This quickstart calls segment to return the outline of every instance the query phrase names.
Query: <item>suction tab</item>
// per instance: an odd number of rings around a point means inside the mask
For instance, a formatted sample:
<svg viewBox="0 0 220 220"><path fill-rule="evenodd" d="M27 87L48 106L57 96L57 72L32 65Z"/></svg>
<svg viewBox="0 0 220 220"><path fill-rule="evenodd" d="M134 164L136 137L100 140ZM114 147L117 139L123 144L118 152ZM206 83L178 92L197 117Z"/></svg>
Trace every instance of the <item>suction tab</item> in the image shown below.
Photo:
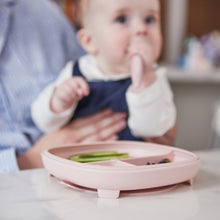
<svg viewBox="0 0 220 220"><path fill-rule="evenodd" d="M110 190L98 189L98 196L101 198L115 199L119 197L120 191L121 190Z"/></svg>

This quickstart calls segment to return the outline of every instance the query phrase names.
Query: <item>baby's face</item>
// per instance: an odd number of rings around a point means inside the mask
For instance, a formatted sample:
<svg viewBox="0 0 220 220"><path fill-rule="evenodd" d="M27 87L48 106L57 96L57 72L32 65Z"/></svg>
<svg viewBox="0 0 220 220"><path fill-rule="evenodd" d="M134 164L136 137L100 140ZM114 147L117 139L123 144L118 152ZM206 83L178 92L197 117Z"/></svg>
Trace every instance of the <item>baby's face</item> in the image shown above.
<svg viewBox="0 0 220 220"><path fill-rule="evenodd" d="M112 0L108 1L104 0L91 0L86 11L85 12L83 21L84 25L91 37L91 40L96 49L95 54L98 60L98 65L105 74L109 74L126 73L130 72L130 59L133 54L140 52L142 56L146 56L144 60L149 60L150 64L156 61L160 55L162 42L160 24L160 6L158 0Z"/></svg>

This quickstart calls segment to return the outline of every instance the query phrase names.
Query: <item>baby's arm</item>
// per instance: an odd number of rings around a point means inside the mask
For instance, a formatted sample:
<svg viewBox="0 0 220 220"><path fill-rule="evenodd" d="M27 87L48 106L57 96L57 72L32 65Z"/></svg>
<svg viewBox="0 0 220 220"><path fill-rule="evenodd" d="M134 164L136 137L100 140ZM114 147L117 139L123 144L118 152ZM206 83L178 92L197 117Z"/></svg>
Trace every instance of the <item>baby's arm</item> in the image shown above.
<svg viewBox="0 0 220 220"><path fill-rule="evenodd" d="M144 89L140 92L133 92L132 85L128 90L126 94L127 104L128 102L129 113L128 124L132 134L138 137L146 138L153 137L157 137L161 136L174 126L176 119L176 111L175 106L173 102L173 95L166 77L165 69L161 68L156 73L156 79L154 83Z"/></svg>
<svg viewBox="0 0 220 220"><path fill-rule="evenodd" d="M37 98L32 104L31 108L31 112L32 118L35 123L42 131L47 133L49 132L56 131L67 123L68 123L71 118L72 117L74 112L77 105L76 101L70 106L66 109L65 107L60 111L61 107L58 105L61 104L58 100L55 101L59 108L59 113L51 109L51 98L54 94L57 88L64 85L66 80L67 82L72 79L72 74L73 62L69 62L62 71L60 75L56 81L50 84L41 92ZM62 92L61 97L63 97L63 93Z"/></svg>
<svg viewBox="0 0 220 220"><path fill-rule="evenodd" d="M140 38L134 38L130 47L131 61L131 74L132 84L126 93L126 97L128 105L129 111L128 125L130 129L134 136L138 137L147 138L157 137L161 136L174 126L176 119L176 111L175 106L173 102L173 95L166 77L165 70L161 69L155 72L153 68L153 64L155 61L156 56L155 55L152 47Z"/></svg>

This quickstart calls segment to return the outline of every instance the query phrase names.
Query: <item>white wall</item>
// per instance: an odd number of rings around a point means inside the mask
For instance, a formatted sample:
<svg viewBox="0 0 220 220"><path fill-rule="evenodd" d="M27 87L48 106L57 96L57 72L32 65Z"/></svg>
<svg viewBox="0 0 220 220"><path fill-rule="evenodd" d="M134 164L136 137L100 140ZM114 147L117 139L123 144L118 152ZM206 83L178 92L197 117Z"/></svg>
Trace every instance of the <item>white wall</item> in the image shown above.
<svg viewBox="0 0 220 220"><path fill-rule="evenodd" d="M165 24L166 22L166 27L164 39L165 39L164 45L165 49L165 62L166 62L170 64L176 63L175 62L181 53L182 45L183 45L183 41L185 37L186 29L187 16L188 0L167 0L166 16L165 20L166 18Z"/></svg>

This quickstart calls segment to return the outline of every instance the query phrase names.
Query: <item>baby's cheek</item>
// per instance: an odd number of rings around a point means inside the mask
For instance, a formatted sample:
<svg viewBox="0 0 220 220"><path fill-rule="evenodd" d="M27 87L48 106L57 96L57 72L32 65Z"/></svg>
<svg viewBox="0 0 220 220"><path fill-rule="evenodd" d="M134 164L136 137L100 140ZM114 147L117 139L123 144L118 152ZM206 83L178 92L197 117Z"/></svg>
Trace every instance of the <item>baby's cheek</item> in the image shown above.
<svg viewBox="0 0 220 220"><path fill-rule="evenodd" d="M121 43L114 43L110 45L109 46L108 50L110 54L109 54L112 58L113 59L117 61L118 59L118 61L126 55L126 48L123 42Z"/></svg>
<svg viewBox="0 0 220 220"><path fill-rule="evenodd" d="M115 35L112 39L112 45L115 49L116 50L121 53L123 53L126 49L127 48L129 43L128 40L128 38L125 33L125 35L119 34L121 35L117 34L119 35Z"/></svg>
<svg viewBox="0 0 220 220"><path fill-rule="evenodd" d="M153 39L154 51L155 55L155 59L156 61L159 57L161 53L162 47L162 37L159 35Z"/></svg>

